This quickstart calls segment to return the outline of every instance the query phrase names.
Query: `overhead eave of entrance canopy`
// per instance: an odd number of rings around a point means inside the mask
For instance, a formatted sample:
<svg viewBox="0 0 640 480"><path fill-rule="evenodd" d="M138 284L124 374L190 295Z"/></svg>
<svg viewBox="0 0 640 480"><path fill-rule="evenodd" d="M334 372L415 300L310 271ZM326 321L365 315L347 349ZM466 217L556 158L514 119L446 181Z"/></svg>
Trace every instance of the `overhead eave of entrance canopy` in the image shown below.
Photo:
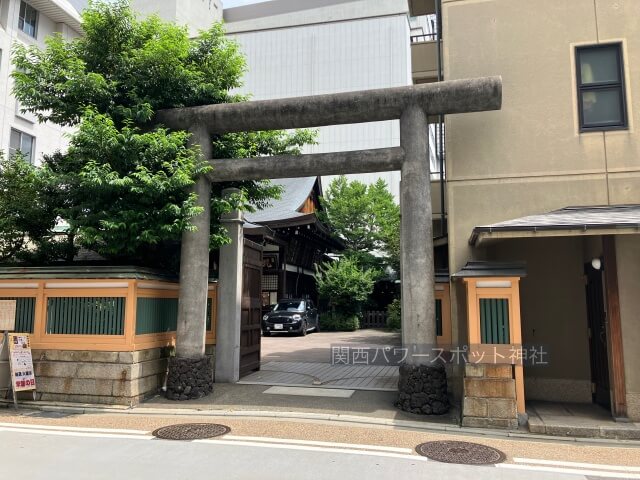
<svg viewBox="0 0 640 480"><path fill-rule="evenodd" d="M482 226L478 226L473 229L469 242L470 246L483 246L502 239L519 238L533 238L567 236L619 235L624 234L640 234L640 205L618 205L609 206L568 207L542 214L526 216L507 221Z"/></svg>

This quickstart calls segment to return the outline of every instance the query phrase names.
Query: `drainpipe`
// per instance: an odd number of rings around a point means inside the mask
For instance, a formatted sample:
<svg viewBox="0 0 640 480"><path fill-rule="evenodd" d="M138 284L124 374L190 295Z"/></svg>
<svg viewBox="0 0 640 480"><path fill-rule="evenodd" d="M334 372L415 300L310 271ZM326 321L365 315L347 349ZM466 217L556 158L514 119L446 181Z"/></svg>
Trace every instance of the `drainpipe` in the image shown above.
<svg viewBox="0 0 640 480"><path fill-rule="evenodd" d="M446 234L445 220L446 221L445 205L444 168L444 115L439 115L438 138L439 176L440 187L441 219L440 236L444 237ZM436 7L436 20L437 30L436 34L438 53L437 57L438 63L438 82L443 81L442 48L442 25L441 0L436 0L435 9Z"/></svg>

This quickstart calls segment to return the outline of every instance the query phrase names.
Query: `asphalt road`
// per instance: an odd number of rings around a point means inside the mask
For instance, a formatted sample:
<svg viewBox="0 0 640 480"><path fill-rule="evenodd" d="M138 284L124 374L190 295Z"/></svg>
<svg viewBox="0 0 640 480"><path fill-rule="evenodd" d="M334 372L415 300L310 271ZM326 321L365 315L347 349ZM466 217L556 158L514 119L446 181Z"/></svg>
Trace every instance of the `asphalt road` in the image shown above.
<svg viewBox="0 0 640 480"><path fill-rule="evenodd" d="M364 478L368 480L398 478L405 480L432 478L491 480L511 479L528 480L592 479L601 476L599 472L563 473L556 471L544 471L545 467L528 467L515 470L508 468L453 465L432 462L405 449L331 443L305 442L290 440L270 441L253 437L227 436L217 439L188 442L159 440L142 431L69 428L35 425L8 426L4 424L0 429L0 462L3 478L45 479L49 480L86 479L182 479L203 478L285 480ZM640 478L620 471L613 478Z"/></svg>

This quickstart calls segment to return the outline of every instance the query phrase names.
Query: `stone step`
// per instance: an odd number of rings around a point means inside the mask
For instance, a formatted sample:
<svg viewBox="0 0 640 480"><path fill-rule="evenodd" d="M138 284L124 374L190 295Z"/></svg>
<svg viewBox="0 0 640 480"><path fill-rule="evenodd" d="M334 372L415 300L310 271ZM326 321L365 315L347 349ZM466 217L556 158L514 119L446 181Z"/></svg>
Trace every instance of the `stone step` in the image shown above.
<svg viewBox="0 0 640 480"><path fill-rule="evenodd" d="M477 417L468 417L464 416L462 420L462 427L485 428L494 428L517 429L518 423L516 419L495 418Z"/></svg>

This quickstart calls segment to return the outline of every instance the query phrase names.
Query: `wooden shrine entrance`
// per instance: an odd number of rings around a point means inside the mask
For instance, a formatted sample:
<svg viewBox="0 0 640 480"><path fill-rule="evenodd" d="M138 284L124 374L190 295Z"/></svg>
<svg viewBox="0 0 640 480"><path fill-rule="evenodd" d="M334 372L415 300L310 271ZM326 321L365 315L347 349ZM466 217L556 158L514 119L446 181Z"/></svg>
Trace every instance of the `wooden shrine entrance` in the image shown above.
<svg viewBox="0 0 640 480"><path fill-rule="evenodd" d="M401 234L402 278L402 324L403 346L416 353L407 359L411 375L417 374L430 363L421 352L436 344L436 309L428 135L428 118L440 115L500 110L502 101L502 82L499 76L393 88L274 100L241 102L172 109L156 112L156 120L166 128L190 131L191 143L200 149L202 159L212 167L211 171L197 179L193 189L202 212L191 220L194 227L183 234L180 279L181 284L175 364L189 364L204 354L204 328L209 260L211 213L211 183L363 173L402 170L401 196L402 216ZM258 252L242 255L244 219L241 211L236 210L223 214L220 219L232 241L221 248L219 273L220 297L216 337L215 382L237 382L241 373L258 367L260 320L260 282L242 281L260 274L262 262L247 261L248 256L259 257ZM400 120L400 146L396 147L344 152L227 159L214 158L212 136L238 132L317 127L389 120ZM444 410L448 404L445 388L438 396L423 396L436 403L434 412ZM445 377L444 368L439 365L437 375Z"/></svg>
<svg viewBox="0 0 640 480"><path fill-rule="evenodd" d="M261 319L262 313L261 290L263 249L261 245L244 239L242 287L241 316L240 359L240 377L260 369L261 331Z"/></svg>

